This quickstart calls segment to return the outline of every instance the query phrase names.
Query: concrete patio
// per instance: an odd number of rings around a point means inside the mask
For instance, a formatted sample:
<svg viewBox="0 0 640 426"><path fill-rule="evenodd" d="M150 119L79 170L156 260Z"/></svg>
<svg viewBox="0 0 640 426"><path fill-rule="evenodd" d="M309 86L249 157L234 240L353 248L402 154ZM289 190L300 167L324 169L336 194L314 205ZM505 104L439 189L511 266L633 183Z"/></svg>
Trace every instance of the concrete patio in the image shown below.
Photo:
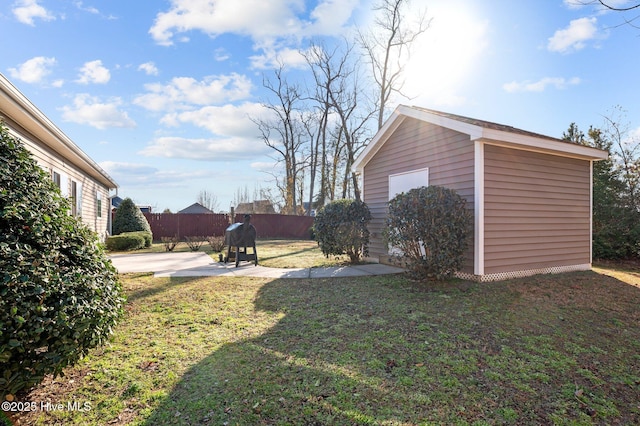
<svg viewBox="0 0 640 426"><path fill-rule="evenodd" d="M192 253L154 253L132 254L117 254L109 256L119 273L153 272L155 277L184 277L223 276L277 278L323 278L369 276L402 273L403 269L397 267L381 264L365 264L361 265L309 268L270 268L259 265L255 266L252 262L243 262L236 268L234 263L226 263L215 261L205 253L196 252Z"/></svg>

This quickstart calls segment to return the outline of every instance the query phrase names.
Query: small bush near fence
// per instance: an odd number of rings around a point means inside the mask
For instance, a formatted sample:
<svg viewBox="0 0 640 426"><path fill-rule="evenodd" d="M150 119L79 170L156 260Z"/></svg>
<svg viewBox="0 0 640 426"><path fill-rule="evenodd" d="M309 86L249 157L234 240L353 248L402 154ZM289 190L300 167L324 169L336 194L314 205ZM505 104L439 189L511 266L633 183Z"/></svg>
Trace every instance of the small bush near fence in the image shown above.
<svg viewBox="0 0 640 426"><path fill-rule="evenodd" d="M185 236L185 241L191 251L199 251L199 250L206 240L206 237L202 236Z"/></svg>
<svg viewBox="0 0 640 426"><path fill-rule="evenodd" d="M161 237L161 241L164 245L165 251L170 252L174 250L179 243L180 242L177 236L172 236L174 237Z"/></svg>
<svg viewBox="0 0 640 426"><path fill-rule="evenodd" d="M135 232L130 233L123 233L119 235L113 236L108 237L106 241L106 248L111 251L126 251L137 250L141 249L145 247L145 237L141 233Z"/></svg>
<svg viewBox="0 0 640 426"><path fill-rule="evenodd" d="M224 237L220 236L208 236L207 240L212 250L216 252L222 252L225 246L225 241Z"/></svg>

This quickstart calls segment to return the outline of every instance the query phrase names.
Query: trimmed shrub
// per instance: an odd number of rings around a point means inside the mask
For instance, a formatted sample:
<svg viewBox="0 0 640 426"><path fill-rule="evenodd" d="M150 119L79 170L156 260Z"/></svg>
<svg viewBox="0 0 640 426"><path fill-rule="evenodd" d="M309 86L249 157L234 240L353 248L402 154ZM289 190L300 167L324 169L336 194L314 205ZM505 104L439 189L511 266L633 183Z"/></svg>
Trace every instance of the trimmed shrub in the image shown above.
<svg viewBox="0 0 640 426"><path fill-rule="evenodd" d="M368 255L369 233L367 225L371 219L371 214L369 208L364 202L357 200L348 200L344 199L331 202L319 210L315 218L313 231L317 242L325 256L347 254L352 264L361 261L362 257Z"/></svg>
<svg viewBox="0 0 640 426"><path fill-rule="evenodd" d="M106 241L106 248L111 251L128 251L137 250L141 249L145 247L145 239L142 233L136 232L129 233L123 233L119 235L109 236Z"/></svg>
<svg viewBox="0 0 640 426"><path fill-rule="evenodd" d="M222 236L209 236L208 235L207 240L211 248L214 252L221 252L224 250L225 246L225 238Z"/></svg>
<svg viewBox="0 0 640 426"><path fill-rule="evenodd" d="M38 165L26 148L0 124L0 398L39 383L48 373L59 374L65 366L74 364L92 348L102 344L106 340L123 311L124 298L116 270L106 256L96 234L68 213L70 205L49 177Z"/></svg>
<svg viewBox="0 0 640 426"><path fill-rule="evenodd" d="M199 251L199 250L204 243L206 239L206 237L202 236L185 236L185 241L190 250L196 252L194 251Z"/></svg>
<svg viewBox="0 0 640 426"><path fill-rule="evenodd" d="M466 201L453 190L437 186L417 188L397 195L389 203L386 227L383 233L386 241L394 248L393 256L405 266L412 277L418 279L430 278L441 279L449 277L462 267L465 252L472 229L472 215L466 207Z"/></svg>
<svg viewBox="0 0 640 426"><path fill-rule="evenodd" d="M118 207L115 214L112 227L113 235L118 235L125 232L147 231L152 235L150 226L144 215L130 198L125 198ZM147 246L147 247L151 247L151 240Z"/></svg>
<svg viewBox="0 0 640 426"><path fill-rule="evenodd" d="M147 248L151 247L153 238L151 232L145 231L139 231L135 232L130 232L124 233L122 234L133 235L137 235L142 237L144 242L144 247Z"/></svg>
<svg viewBox="0 0 640 426"><path fill-rule="evenodd" d="M177 236L172 236L174 237L161 237L161 241L164 245L165 251L170 252L174 250L179 243L180 242Z"/></svg>

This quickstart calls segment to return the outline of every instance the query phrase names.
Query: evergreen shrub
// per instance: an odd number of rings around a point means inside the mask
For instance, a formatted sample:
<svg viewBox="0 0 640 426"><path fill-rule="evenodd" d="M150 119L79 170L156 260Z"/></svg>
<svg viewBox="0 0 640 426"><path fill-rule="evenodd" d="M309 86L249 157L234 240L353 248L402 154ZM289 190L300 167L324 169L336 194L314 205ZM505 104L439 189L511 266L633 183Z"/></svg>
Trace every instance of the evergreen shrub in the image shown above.
<svg viewBox="0 0 640 426"><path fill-rule="evenodd" d="M418 279L434 278L439 279L448 278L461 268L464 260L464 254L470 238L472 227L472 215L465 206L467 202L453 190L438 186L427 186L413 189L405 193L399 194L389 202L387 221L383 234L388 244L392 246L392 257L406 268L412 277Z"/></svg>
<svg viewBox="0 0 640 426"><path fill-rule="evenodd" d="M59 374L65 366L74 364L91 349L105 342L123 312L124 297L116 270L106 256L96 234L69 214L70 204L43 169L39 167L27 149L0 124L0 399L39 383L48 373Z"/></svg>
<svg viewBox="0 0 640 426"><path fill-rule="evenodd" d="M314 221L313 233L322 251L327 256L348 254L351 263L357 263L362 260L362 256L368 256L369 233L367 226L372 217L367 205L363 201L342 199L331 202L318 211Z"/></svg>
<svg viewBox="0 0 640 426"><path fill-rule="evenodd" d="M112 227L113 235L118 235L125 232L130 232L145 231L152 235L151 229L149 224L143 213L141 211L130 198L125 198L120 204L117 209L114 217ZM150 239L145 247L150 247L152 238Z"/></svg>
<svg viewBox="0 0 640 426"><path fill-rule="evenodd" d="M106 248L111 251L129 251L142 249L146 246L145 241L145 235L149 234L145 232L130 232L107 237Z"/></svg>

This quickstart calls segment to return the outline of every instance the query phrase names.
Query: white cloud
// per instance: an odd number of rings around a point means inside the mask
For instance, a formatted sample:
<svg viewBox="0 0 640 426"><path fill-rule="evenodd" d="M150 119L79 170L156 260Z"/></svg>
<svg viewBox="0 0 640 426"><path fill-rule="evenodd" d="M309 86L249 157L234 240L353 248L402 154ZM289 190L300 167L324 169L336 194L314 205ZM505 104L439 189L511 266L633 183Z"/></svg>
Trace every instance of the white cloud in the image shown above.
<svg viewBox="0 0 640 426"><path fill-rule="evenodd" d="M585 6L585 4L583 0L563 0L564 5L568 8L571 9L579 9Z"/></svg>
<svg viewBox="0 0 640 426"><path fill-rule="evenodd" d="M159 137L152 141L149 145L139 152L139 154L152 157L175 158L209 161L219 161L234 160L242 158L254 158L259 155L267 152L268 147L257 138L251 139L235 137L225 138L194 138L172 137Z"/></svg>
<svg viewBox="0 0 640 426"><path fill-rule="evenodd" d="M311 11L308 19L304 19L305 9L305 2L298 0L248 0L238 1L204 0L172 0L171 8L166 12L158 13L155 21L149 32L157 43L163 45L172 45L176 36L192 31L201 31L213 37L225 33L233 33L248 36L255 40L261 40L302 35L309 36L325 34L334 34L347 23L354 9L359 3L355 0L323 0Z"/></svg>
<svg viewBox="0 0 640 426"><path fill-rule="evenodd" d="M214 178L219 175L219 171L210 169L204 170L195 170L191 169L183 171L158 167L140 163L132 163L122 162L106 161L98 164L108 173L122 186L133 187L143 187L146 191L150 188L160 188L165 189L169 187L186 187L188 181L199 179Z"/></svg>
<svg viewBox="0 0 640 426"><path fill-rule="evenodd" d="M99 84L106 84L110 79L110 71L102 65L102 60L93 60L95 61L86 62L80 70L79 78L75 81L81 84L88 84L92 83Z"/></svg>
<svg viewBox="0 0 640 426"><path fill-rule="evenodd" d="M92 6L84 6L82 1L77 1L73 3L78 9L92 14L100 14L100 11L96 8Z"/></svg>
<svg viewBox="0 0 640 426"><path fill-rule="evenodd" d="M315 9L310 14L311 20L311 24L305 29L305 33L310 36L321 34L325 35L340 34L345 26L349 21L354 11L359 5L359 0L325 0L319 2Z"/></svg>
<svg viewBox="0 0 640 426"><path fill-rule="evenodd" d="M210 138L198 138L194 139L170 136L156 138L139 153L147 156L203 160L224 160L244 158L255 158L270 151L260 137L259 131L256 125L251 119L265 119L269 111L259 104L253 103L245 103L240 105L206 106L197 110L168 114L160 121L166 125L190 124L207 130L214 135Z"/></svg>
<svg viewBox="0 0 640 426"><path fill-rule="evenodd" d="M88 125L103 130L109 128L132 128L136 127L136 122L129 118L127 113L119 109L122 104L121 98L115 98L111 99L106 102L101 102L98 98L85 94L78 94L73 101L73 106L66 106L62 108L63 115L62 116L65 121Z"/></svg>
<svg viewBox="0 0 640 426"><path fill-rule="evenodd" d="M250 167L254 170L262 172L272 172L279 167L278 163L276 162L251 162Z"/></svg>
<svg viewBox="0 0 640 426"><path fill-rule="evenodd" d="M162 120L163 124L176 126L180 123L188 123L209 130L212 134L224 136L240 136L248 138L258 138L260 135L255 124L251 119L264 119L269 112L262 105L255 103L245 103L240 105L207 106L197 110L183 112L166 115Z"/></svg>
<svg viewBox="0 0 640 426"><path fill-rule="evenodd" d="M262 46L263 54L250 56L251 63L251 67L255 69L268 70L278 69L282 65L288 68L299 69L303 69L307 67L307 63L305 58L298 49L285 48L277 48L274 46Z"/></svg>
<svg viewBox="0 0 640 426"><path fill-rule="evenodd" d="M217 48L214 53L214 58L215 60L220 62L228 60L231 56L226 50L225 48Z"/></svg>
<svg viewBox="0 0 640 426"><path fill-rule="evenodd" d="M543 92L547 87L551 86L558 90L562 90L568 87L577 85L581 83L581 79L577 77L567 79L560 77L546 77L534 82L529 81L505 83L502 88L509 93L524 92Z"/></svg>
<svg viewBox="0 0 640 426"><path fill-rule="evenodd" d="M34 20L36 18L46 21L56 20L55 16L38 3L38 0L19 0L16 5L12 10L17 20L22 23L33 26L35 25Z"/></svg>
<svg viewBox="0 0 640 426"><path fill-rule="evenodd" d="M229 1L191 0L172 0L172 5L170 11L158 13L154 24L149 31L156 42L162 45L171 45L175 35L195 30L203 32L213 37L228 32L257 37L271 36L282 34L292 27L300 27L291 7L295 6L300 7L300 0L275 0L270 1L258 0Z"/></svg>
<svg viewBox="0 0 640 426"><path fill-rule="evenodd" d="M40 83L45 77L51 73L50 68L56 64L56 58L39 56L27 60L16 68L10 68L9 71L12 77L19 80L29 83Z"/></svg>
<svg viewBox="0 0 640 426"><path fill-rule="evenodd" d="M154 62L147 62L140 65L139 64L138 70L143 71L148 75L152 75L156 76L160 73L159 72L158 68L155 66Z"/></svg>
<svg viewBox="0 0 640 426"><path fill-rule="evenodd" d="M109 161L104 161L99 164L102 168L110 174L135 175L148 175L157 172L157 168L153 166L137 163L132 163Z"/></svg>
<svg viewBox="0 0 640 426"><path fill-rule="evenodd" d="M243 75L233 73L228 75L208 76L201 81L188 77L175 77L167 84L156 83L144 85L148 93L136 97L133 102L137 105L152 111L170 111L178 109L184 109L192 105L207 105L240 100L250 96L252 85L250 79Z"/></svg>
<svg viewBox="0 0 640 426"><path fill-rule="evenodd" d="M589 18L585 17L570 21L568 28L555 31L553 36L548 39L547 49L555 52L566 53L582 49L586 46L586 42L594 39L598 37L597 18L593 17Z"/></svg>

